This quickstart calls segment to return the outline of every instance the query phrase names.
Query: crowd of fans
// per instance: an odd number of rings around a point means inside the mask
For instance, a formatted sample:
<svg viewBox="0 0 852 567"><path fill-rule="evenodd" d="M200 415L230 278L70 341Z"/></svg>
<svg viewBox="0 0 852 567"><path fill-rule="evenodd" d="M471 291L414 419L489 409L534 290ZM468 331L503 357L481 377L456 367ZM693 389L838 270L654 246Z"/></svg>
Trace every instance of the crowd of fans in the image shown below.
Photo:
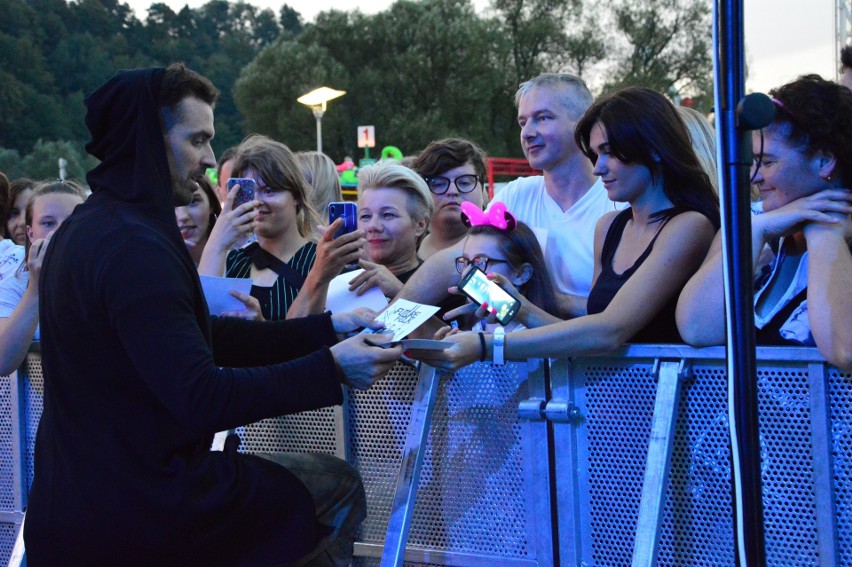
<svg viewBox="0 0 852 567"><path fill-rule="evenodd" d="M388 159L359 170L358 231L336 238L327 230L329 203L343 200L335 163L321 152L292 153L283 143L255 135L223 153L217 165L216 186L208 176L198 176L190 204L175 208L177 227L200 274L252 278L251 295L235 294L247 307L230 315L272 321L324 312L328 283L342 272L360 267L349 286L360 295L375 286L390 300L398 297L442 305L442 313L493 320L482 306L459 307L464 301L455 287L461 275L459 258L486 258L474 263L523 300L515 326L548 328L546 346L535 355L521 346L522 334L506 344L512 358L603 352L625 342L686 342L699 346L724 342L720 239L710 246L711 235L719 228L714 128L706 116L645 89L627 88L595 101L581 80L570 75L544 74L523 84L516 95L522 146L531 165L544 173L508 184L487 204L485 152L474 142L459 138L436 140L403 164ZM815 256L807 242L836 236L848 244L849 191L845 189L849 127L844 119L849 103L846 89L810 75L774 91L777 119L755 138L753 180L759 214L753 218L758 343L818 346L829 361L849 367L851 345L842 314L850 299L831 282L842 281L842 251ZM7 347L16 313L37 311L37 302L28 301L16 312L21 297L37 298L36 277L25 296L27 270L38 273L24 253L37 229L27 222L34 198L49 183L1 177L5 239L0 240L0 337L6 374L20 364L25 349ZM479 242L484 226L471 228L460 208L466 202L482 210L499 202L518 220L503 242ZM452 348L429 362L455 367L481 357L479 337L468 337L469 347L463 356ZM257 182L256 200L234 207L235 188L228 192L227 178L248 176ZM588 344L574 349L569 330L576 327ZM525 243L510 261L512 241ZM786 167L793 149L800 168ZM464 255L466 250L495 250L493 254ZM532 250L528 233L537 235L538 250ZM843 52L845 81L851 52ZM828 262L823 269L808 269L815 261ZM594 341L589 325L607 340ZM500 230L490 227L490 238L501 236ZM808 160L822 159L807 171ZM442 328L440 337L457 334ZM253 243L237 246L251 235Z"/></svg>
<svg viewBox="0 0 852 567"><path fill-rule="evenodd" d="M421 334L450 342L449 349L408 353L441 369L453 370L476 361L590 355L606 352L627 342L686 343L697 346L724 344L725 332L720 224L714 130L706 117L646 88L628 87L594 99L582 79L566 74L543 74L522 84L516 95L521 146L531 166L543 174L512 181L487 202L485 153L475 142L459 138L438 139L403 163L387 159L359 169L357 196L357 230L338 235L342 218L329 224L328 205L342 198L333 160L318 152L293 153L284 143L254 134L213 162L211 152L200 161L217 172L215 181L196 173L188 178L189 199L174 203L175 226L199 275L251 279L251 294L233 294L247 307L228 316L270 322L324 315L331 280L350 271L349 289L359 295L377 287L391 303L399 298L441 306L440 317L421 328ZM852 84L852 50L845 48L842 85L809 74L771 91L776 117L766 129L754 133L752 181L756 197L752 223L757 344L816 346L830 363L852 369L852 190ZM74 181L9 180L0 173L0 212L4 221L0 255L0 375L16 370L39 331L39 289L53 274L41 266L55 244L54 231L86 206L87 192ZM493 308L464 299L457 287L462 276L474 266L522 302L516 318L500 331ZM234 205L240 184L228 189L228 178L252 178L257 185L253 200ZM365 325L375 312L333 319L335 332ZM388 348L384 364L401 353Z"/></svg>

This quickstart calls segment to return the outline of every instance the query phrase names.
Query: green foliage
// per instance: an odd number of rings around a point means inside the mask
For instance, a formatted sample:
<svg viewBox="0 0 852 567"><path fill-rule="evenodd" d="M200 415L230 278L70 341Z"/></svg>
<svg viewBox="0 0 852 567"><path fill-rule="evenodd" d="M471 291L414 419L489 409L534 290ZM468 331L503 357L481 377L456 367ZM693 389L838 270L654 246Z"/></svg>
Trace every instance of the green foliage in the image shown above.
<svg viewBox="0 0 852 567"><path fill-rule="evenodd" d="M296 40L279 42L266 50L243 72L236 88L236 101L251 131L258 131L282 140L296 150L315 149L315 122L310 110L295 102L296 97L322 85L348 91L346 96L330 103L322 122L324 151L335 158L362 153L356 146L356 127L369 124L376 127L378 147L391 144L413 154L434 139L447 136L465 136L480 142L488 150L501 156L517 152L511 96L515 87L505 77L500 64L508 58L508 47L496 22L477 17L469 0L397 1L385 12L371 16L337 11L322 12L313 25L308 25Z"/></svg>
<svg viewBox="0 0 852 567"><path fill-rule="evenodd" d="M0 172L3 172L10 181L24 176L24 171L21 162L21 158L20 154L17 150L0 147Z"/></svg>
<svg viewBox="0 0 852 567"><path fill-rule="evenodd" d="M375 16L331 10L319 14L314 23L304 23L299 13L285 3L277 14L242 1L210 0L202 6L175 11L163 2L153 2L141 20L121 0L2 0L0 10L0 165L34 176L44 168L55 177L53 152L68 152L69 167L87 167L83 146L89 137L84 125L84 97L119 69L182 62L212 79L222 92L216 108L216 152L239 143L249 131L269 134L298 150L315 148L315 121L310 111L294 99L321 84L348 91L346 96L331 103L322 121L324 150L338 160L347 154L357 155L355 130L358 125L375 124L379 147L392 144L411 154L438 137L463 136L479 142L491 155L520 156L513 95L519 83L543 71L569 71L583 76L609 62L609 89L628 84L642 84L676 96L692 96L706 110L710 95L709 8L706 0L621 0L613 8L592 7L588 0L494 0L487 16L476 14L470 0L399 0Z"/></svg>
<svg viewBox="0 0 852 567"><path fill-rule="evenodd" d="M622 32L630 48L629 54L618 67L615 79L607 85L606 90L628 85L639 85L654 89L673 97L690 96L696 100L698 109L707 111L712 104L712 64L710 49L711 36L706 32L711 28L710 5L704 0L626 0L614 9L617 29Z"/></svg>

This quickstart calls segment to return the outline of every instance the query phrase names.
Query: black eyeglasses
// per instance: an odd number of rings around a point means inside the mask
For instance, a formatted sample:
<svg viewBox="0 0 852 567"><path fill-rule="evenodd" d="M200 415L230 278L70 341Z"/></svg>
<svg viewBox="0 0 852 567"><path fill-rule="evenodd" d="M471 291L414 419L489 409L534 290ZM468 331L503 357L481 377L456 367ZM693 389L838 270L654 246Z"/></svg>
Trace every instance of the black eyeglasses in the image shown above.
<svg viewBox="0 0 852 567"><path fill-rule="evenodd" d="M470 174L466 174L457 177L453 180L442 176L429 176L424 178L431 192L438 195L446 193L450 186L450 182L455 183L458 190L462 193L469 193L475 189L479 180L476 175Z"/></svg>
<svg viewBox="0 0 852 567"><path fill-rule="evenodd" d="M484 272L487 272L490 264L499 263L509 264L509 261L501 259L494 259L483 256L477 256L471 259L462 256L455 258L455 267L459 274L463 274L466 269L472 264Z"/></svg>

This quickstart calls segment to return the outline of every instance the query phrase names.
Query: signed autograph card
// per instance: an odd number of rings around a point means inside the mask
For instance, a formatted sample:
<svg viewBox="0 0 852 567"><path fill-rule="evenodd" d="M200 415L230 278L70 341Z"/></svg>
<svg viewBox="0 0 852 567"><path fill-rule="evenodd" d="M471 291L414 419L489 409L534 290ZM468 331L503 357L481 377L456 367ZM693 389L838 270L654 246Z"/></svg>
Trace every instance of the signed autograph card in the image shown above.
<svg viewBox="0 0 852 567"><path fill-rule="evenodd" d="M399 299L376 317L377 321L383 322L385 328L380 331L365 331L373 333L386 334L393 331L393 341L401 340L412 332L438 311L438 307L408 301L403 299Z"/></svg>

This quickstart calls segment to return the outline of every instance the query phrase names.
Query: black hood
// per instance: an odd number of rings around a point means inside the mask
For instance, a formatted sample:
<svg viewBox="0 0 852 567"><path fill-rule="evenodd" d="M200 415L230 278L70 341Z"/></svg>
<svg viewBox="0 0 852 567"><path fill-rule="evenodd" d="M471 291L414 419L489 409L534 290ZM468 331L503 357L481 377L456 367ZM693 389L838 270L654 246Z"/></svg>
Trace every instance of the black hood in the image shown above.
<svg viewBox="0 0 852 567"><path fill-rule="evenodd" d="M86 151L102 162L86 175L93 194L108 192L113 199L153 209L158 213L165 213L174 225L174 210L170 172L160 117L159 93L165 69L161 68L121 70L86 98L86 125L92 137L86 147Z"/></svg>

